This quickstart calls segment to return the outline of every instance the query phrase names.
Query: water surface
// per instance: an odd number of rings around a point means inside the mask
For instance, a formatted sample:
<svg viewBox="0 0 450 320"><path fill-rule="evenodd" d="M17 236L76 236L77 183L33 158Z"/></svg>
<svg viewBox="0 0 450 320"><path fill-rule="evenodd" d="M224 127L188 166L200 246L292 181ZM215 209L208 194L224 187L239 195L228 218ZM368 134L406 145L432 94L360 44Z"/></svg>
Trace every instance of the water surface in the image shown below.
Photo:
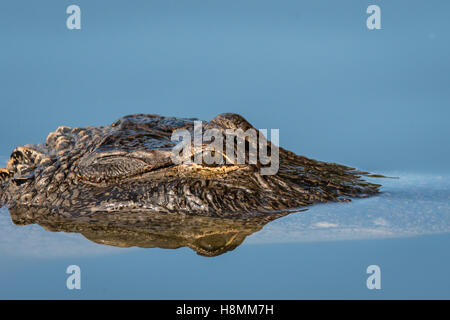
<svg viewBox="0 0 450 320"><path fill-rule="evenodd" d="M223 111L240 113L257 128L279 128L282 147L314 159L340 163L367 171L399 176L400 180L384 180L380 196L344 203L318 205L273 221L249 236L236 249L212 258L202 257L189 248L169 249L121 248L97 244L76 233L51 233L38 225L14 226L6 209L0 209L0 298L412 298L450 298L450 216L450 147L450 58L450 2L446 0L376 0L382 11L382 30L370 31L366 28L366 8L375 1L300 1L296 0L202 1L99 1L77 0L82 12L82 30L71 31L66 28L66 7L74 3L70 0L25 1L2 0L0 8L0 156L0 162L5 163L14 147L44 141L48 133L63 125L78 127L109 124L125 114L148 113L209 120ZM78 264L82 271L82 291L68 291L65 286L67 265ZM382 291L367 290L365 269L372 264L380 265L382 272Z"/></svg>
<svg viewBox="0 0 450 320"><path fill-rule="evenodd" d="M449 299L450 278L447 271L450 266L450 206L449 201L450 189L449 176L402 174L400 180L387 180L380 196L356 200L350 203L335 203L312 206L306 212L294 213L269 223L262 230L251 235L236 249L215 257L201 257L191 249L121 248L95 243L76 233L50 232L37 225L14 226L6 209L0 209L0 254L3 262L0 268L0 298L127 298L178 299L243 298L251 299L344 298L427 298ZM73 263L82 267L82 291L70 291L65 288L65 268ZM378 264L382 270L382 291L367 290L365 283L367 265Z"/></svg>

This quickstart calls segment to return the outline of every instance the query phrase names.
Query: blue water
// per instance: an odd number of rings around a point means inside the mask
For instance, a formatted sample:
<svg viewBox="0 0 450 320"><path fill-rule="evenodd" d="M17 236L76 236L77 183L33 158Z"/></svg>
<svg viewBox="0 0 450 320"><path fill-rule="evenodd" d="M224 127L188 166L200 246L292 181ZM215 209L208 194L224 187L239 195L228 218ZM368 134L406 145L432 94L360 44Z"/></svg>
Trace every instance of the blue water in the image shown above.
<svg viewBox="0 0 450 320"><path fill-rule="evenodd" d="M262 231L252 234L235 250L213 258L200 257L190 249L184 248L172 250L112 247L93 243L78 234L49 232L37 225L13 226L6 210L0 210L0 254L2 258L0 269L0 298L59 298L186 299L376 299L448 299L450 295L450 255L448 249L450 242L450 176L420 176L403 174L401 179L386 183L380 196L347 203L328 204L311 207L308 211L292 214L266 225ZM74 292L66 289L66 267L74 264L80 266L82 273L82 289ZM382 290L368 290L366 286L366 267L374 264L380 266L382 273Z"/></svg>
<svg viewBox="0 0 450 320"><path fill-rule="evenodd" d="M199 299L279 299L346 298L376 299L383 298L448 299L450 282L448 274L449 261L448 248L450 236L446 234L394 240L274 244L262 245L244 245L232 252L213 259L200 258L187 249L165 251L160 249L127 251L120 254L99 256L44 259L28 258L2 260L0 279L2 286L0 298L66 298ZM381 290L367 290L365 269L372 264L378 264L382 270ZM67 290L65 269L72 264L79 265L82 273L81 290ZM438 249L442 254L436 255Z"/></svg>
<svg viewBox="0 0 450 320"><path fill-rule="evenodd" d="M426 1L376 1L382 11L382 30L368 31L365 24L366 8L375 1L275 1L262 0L236 1L202 0L180 1L75 1L82 9L82 29L70 31L66 28L66 7L75 2L55 0L29 2L5 0L0 3L0 161L3 166L14 147L30 143L39 143L59 125L78 126L109 124L123 115L138 112L209 119L222 112L236 112L245 116L256 128L280 128L280 146L316 159L346 164L365 170L399 176L399 180L380 181L384 186L381 196L347 203L315 206L303 213L293 214L265 226L263 230L250 236L235 250L215 258L199 257L190 249L121 249L95 244L76 234L51 233L36 225L21 227L12 225L6 210L0 209L0 298L450 298L449 254L450 236L450 166L450 58L450 2L444 0ZM65 267L77 263L82 269L82 291L68 291L65 286ZM371 264L380 265L382 272L382 290L367 290L365 269Z"/></svg>

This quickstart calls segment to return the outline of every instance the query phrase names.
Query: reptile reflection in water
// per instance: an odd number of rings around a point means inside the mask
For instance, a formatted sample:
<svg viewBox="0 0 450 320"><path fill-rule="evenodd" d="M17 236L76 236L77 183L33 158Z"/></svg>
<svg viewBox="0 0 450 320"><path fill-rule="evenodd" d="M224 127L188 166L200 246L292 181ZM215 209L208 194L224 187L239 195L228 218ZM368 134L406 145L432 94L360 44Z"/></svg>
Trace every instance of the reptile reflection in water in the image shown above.
<svg viewBox="0 0 450 320"><path fill-rule="evenodd" d="M378 194L381 185L366 181L364 177L383 177L338 164L319 161L295 154L272 143L245 119L237 114L223 113L209 121L199 122L192 118L165 117L151 114L136 114L122 117L108 126L76 128L61 126L40 144L20 146L14 149L5 168L0 168L0 205L9 208L14 221L18 224L37 223L52 231L77 232L94 241L110 245L173 248L189 246L202 255L213 256L234 249L249 235L261 229L266 223L290 212L321 202L348 201L352 198L364 198ZM182 162L175 161L172 156L179 151L176 138L181 130L187 136L182 145L189 146ZM270 174L261 174L268 164L260 160L270 154L277 171ZM203 158L205 152L219 157L217 162L195 161L197 157ZM195 136L207 137L215 131L214 139L206 139L198 144ZM233 156L239 153L242 157L241 162ZM257 145L266 151L261 153Z"/></svg>
<svg viewBox="0 0 450 320"><path fill-rule="evenodd" d="M155 212L145 212L141 209L128 212L121 211L113 212L100 212L90 213L61 211L54 209L38 208L16 206L9 209L13 224L20 225L38 224L50 232L62 232L79 233L89 240L99 244L121 247L130 247L175 249L188 246L201 256L214 257L232 250L241 245L246 237L260 230L269 222L293 212L287 211L251 216L243 215L230 218L207 217L175 213L171 214Z"/></svg>

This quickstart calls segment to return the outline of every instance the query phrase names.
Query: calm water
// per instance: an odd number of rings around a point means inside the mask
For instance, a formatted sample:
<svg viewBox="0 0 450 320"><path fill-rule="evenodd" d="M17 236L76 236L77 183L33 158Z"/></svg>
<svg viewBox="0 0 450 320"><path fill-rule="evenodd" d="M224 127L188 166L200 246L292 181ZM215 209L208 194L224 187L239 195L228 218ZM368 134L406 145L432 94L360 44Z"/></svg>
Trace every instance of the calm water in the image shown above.
<svg viewBox="0 0 450 320"><path fill-rule="evenodd" d="M450 255L448 249L450 242L450 176L416 175L403 175L401 180L388 182L380 196L348 203L319 205L301 213L294 213L270 223L259 232L252 234L237 249L215 257L201 257L189 248L169 249L118 248L94 243L77 233L52 233L37 225L13 226L6 210L0 210L0 254L2 258L0 269L0 298L151 298L155 299L224 298L270 299L321 298L419 298L449 299L450 295ZM76 292L67 290L65 286L67 265L79 265L82 271L82 289ZM381 267L382 273L382 289L374 292L366 288L366 267L375 264Z"/></svg>
<svg viewBox="0 0 450 320"><path fill-rule="evenodd" d="M74 1L27 2L6 0L0 4L0 164L4 166L14 146L42 142L48 133L60 125L79 126L108 124L125 114L144 112L209 120L221 112L241 112L256 128L280 128L280 146L313 158L346 164L361 169L401 177L397 180L383 180L383 193L379 196L350 203L322 205L279 219L250 235L234 250L214 258L201 257L189 248L172 250L111 247L94 243L79 234L50 232L37 225L14 226L6 209L0 209L0 298L450 298L450 181L450 124L450 38L449 1L377 1L382 10L382 30L370 31L365 27L366 9L373 1L244 1L132 1L76 1L82 11L82 30L67 31L65 8ZM82 271L82 287L80 291L66 289L66 266L78 264ZM380 265L382 272L382 290L366 289L366 267L373 264Z"/></svg>

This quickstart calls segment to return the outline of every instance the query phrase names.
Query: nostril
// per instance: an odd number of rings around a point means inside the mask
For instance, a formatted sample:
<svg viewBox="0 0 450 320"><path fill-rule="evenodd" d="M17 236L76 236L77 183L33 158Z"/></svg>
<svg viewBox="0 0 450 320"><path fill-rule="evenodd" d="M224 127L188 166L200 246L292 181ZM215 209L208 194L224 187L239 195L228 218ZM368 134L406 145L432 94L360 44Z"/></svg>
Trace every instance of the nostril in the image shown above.
<svg viewBox="0 0 450 320"><path fill-rule="evenodd" d="M18 150L14 150L11 155L7 165L8 168L10 168L14 166L16 166L20 163L23 163L25 158L22 152Z"/></svg>
<svg viewBox="0 0 450 320"><path fill-rule="evenodd" d="M25 163L24 159L25 159L23 154L19 151L18 150L14 150L10 157L6 167L7 171L8 170L11 172L16 172L17 170L17 166L22 163Z"/></svg>
<svg viewBox="0 0 450 320"><path fill-rule="evenodd" d="M20 165L34 165L35 161L37 161L41 158L43 154L41 152L31 148L27 147L17 147L12 153L6 167L9 171L17 171L17 167Z"/></svg>
<svg viewBox="0 0 450 320"><path fill-rule="evenodd" d="M8 169L1 168L0 171L0 182L4 182L8 180L10 178L11 174Z"/></svg>

